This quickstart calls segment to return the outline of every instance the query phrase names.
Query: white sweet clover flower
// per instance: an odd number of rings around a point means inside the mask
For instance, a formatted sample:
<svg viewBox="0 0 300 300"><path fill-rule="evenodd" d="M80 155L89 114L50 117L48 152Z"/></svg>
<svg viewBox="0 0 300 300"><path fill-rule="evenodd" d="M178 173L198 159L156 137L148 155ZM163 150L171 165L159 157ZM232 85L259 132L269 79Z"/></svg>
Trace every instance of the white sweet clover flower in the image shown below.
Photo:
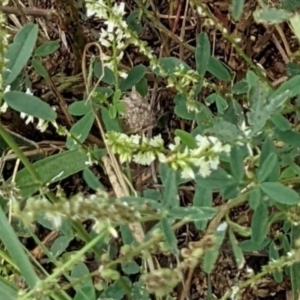
<svg viewBox="0 0 300 300"><path fill-rule="evenodd" d="M175 170L180 170L182 178L190 179L194 179L197 173L204 177L206 177L210 175L212 171L217 169L220 163L219 156L222 153L229 154L231 150L230 144L223 144L216 137L210 136L209 137L197 135L195 139L198 147L191 149L187 147L182 148L179 136L174 138L174 144L170 144L167 149L164 148L163 141L160 135L150 139L136 135L132 136L128 136L123 133L109 132L106 136L106 142L111 148L114 153L119 154L121 163L133 161L140 164L148 165L157 159L162 163L167 163Z"/></svg>
<svg viewBox="0 0 300 300"><path fill-rule="evenodd" d="M124 72L118 70L118 65L124 55L124 50L126 47L125 41L129 38L128 34L124 31L128 27L126 22L123 19L125 12L125 2L116 3L114 0L110 1L105 0L101 0L97 2L92 4L87 4L88 15L92 15L96 14L100 18L105 20L104 23L106 25L106 29L102 28L100 32L99 43L103 46L108 48L112 48L112 56L107 55L103 55L102 59L105 67L107 67L113 71L118 71L121 77L126 78Z"/></svg>
<svg viewBox="0 0 300 300"><path fill-rule="evenodd" d="M41 132L47 131L45 130L48 128L49 122L42 119L40 119L39 118L38 123L36 128Z"/></svg>
<svg viewBox="0 0 300 300"><path fill-rule="evenodd" d="M119 154L121 163L133 161L140 164L148 165L156 159L164 150L163 141L160 135L150 139L144 136L136 135L128 136L123 133L119 133L112 131L106 134L106 142L111 148L113 152Z"/></svg>

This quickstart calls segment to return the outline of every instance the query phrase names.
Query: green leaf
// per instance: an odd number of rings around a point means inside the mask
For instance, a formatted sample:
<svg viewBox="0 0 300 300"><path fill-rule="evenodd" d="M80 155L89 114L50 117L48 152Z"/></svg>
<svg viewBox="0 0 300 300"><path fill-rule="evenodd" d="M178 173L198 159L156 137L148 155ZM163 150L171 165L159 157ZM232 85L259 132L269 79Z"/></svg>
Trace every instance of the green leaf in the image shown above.
<svg viewBox="0 0 300 300"><path fill-rule="evenodd" d="M179 70L179 68L183 67L183 73L191 69L186 63L180 60L175 57L163 57L158 60L158 63L163 70L163 73L158 67L153 70L154 73L159 76L165 77L168 75L174 75L174 71L175 72Z"/></svg>
<svg viewBox="0 0 300 300"><path fill-rule="evenodd" d="M271 118L272 123L280 130L282 131L286 131L291 129L291 125L289 121L281 114L279 113L275 113Z"/></svg>
<svg viewBox="0 0 300 300"><path fill-rule="evenodd" d="M76 101L71 104L68 108L68 111L71 115L76 116L80 116L85 115L89 112L92 111L92 108L89 102L85 100L80 100L82 101Z"/></svg>
<svg viewBox="0 0 300 300"><path fill-rule="evenodd" d="M232 183L225 187L221 190L221 195L222 195L224 199L230 199L238 197L239 193L240 193L240 189L239 184L235 179Z"/></svg>
<svg viewBox="0 0 300 300"><path fill-rule="evenodd" d="M213 104L211 103L216 103L216 104L219 114L223 114L225 110L226 110L228 106L227 102L224 98L219 95L215 93L214 93L210 95L205 99L205 103L208 105Z"/></svg>
<svg viewBox="0 0 300 300"><path fill-rule="evenodd" d="M209 220L213 218L216 214L216 210L214 208L210 207L198 207L194 206L192 207L174 207L168 210L167 211L168 215L173 218L176 219L187 219L193 221L200 221Z"/></svg>
<svg viewBox="0 0 300 300"><path fill-rule="evenodd" d="M282 184L278 182L265 182L261 184L261 188L266 195L276 202L288 205L294 205L298 204L300 199L298 193L290 188L285 186Z"/></svg>
<svg viewBox="0 0 300 300"><path fill-rule="evenodd" d="M252 215L251 226L252 234L251 239L255 244L260 245L264 240L266 236L268 229L268 210L267 205L263 202L261 202L258 206L254 212L253 217Z"/></svg>
<svg viewBox="0 0 300 300"><path fill-rule="evenodd" d="M61 255L66 249L69 245L70 243L73 239L73 237L67 236L59 236L54 242L51 247L50 251L51 251L54 257L57 257Z"/></svg>
<svg viewBox="0 0 300 300"><path fill-rule="evenodd" d="M160 221L160 225L166 240L166 242L170 250L174 255L178 255L179 253L178 249L177 248L177 241L176 236L170 224L169 219L164 218Z"/></svg>
<svg viewBox="0 0 300 300"><path fill-rule="evenodd" d="M300 133L292 130L287 130L289 131L277 131L275 132L275 136L278 140L282 141L287 144L292 146L299 147L300 147Z"/></svg>
<svg viewBox="0 0 300 300"><path fill-rule="evenodd" d="M277 154L278 151L277 150L272 139L268 137L267 136L265 140L263 143L261 153L259 160L259 165L262 165L269 155L269 153L272 153ZM280 166L279 164L275 164L272 171L269 174L266 178L265 181L277 181L279 177L280 170Z"/></svg>
<svg viewBox="0 0 300 300"><path fill-rule="evenodd" d="M195 118L196 113L194 112L188 111L186 103L186 97L180 94L177 94L175 98L175 104L174 113L180 118L187 120L194 120Z"/></svg>
<svg viewBox="0 0 300 300"><path fill-rule="evenodd" d="M276 165L279 165L278 159L276 153L270 153L266 159L262 162L257 171L257 178L259 183L261 183L265 181L269 178L269 175L276 169L280 167Z"/></svg>
<svg viewBox="0 0 300 300"><path fill-rule="evenodd" d="M0 288L2 296L5 300L14 300L18 298L18 293L17 288L13 286L10 282L5 280L3 277L0 277Z"/></svg>
<svg viewBox="0 0 300 300"><path fill-rule="evenodd" d="M240 147L236 146L233 146L231 149L230 160L230 165L232 174L237 181L238 182L240 182L244 176L245 171L244 166L244 149Z"/></svg>
<svg viewBox="0 0 300 300"><path fill-rule="evenodd" d="M9 45L7 52L5 56L8 60L7 67L10 71L5 83L6 86L11 84L15 80L22 70L26 65L31 55L37 40L38 32L38 25L30 23L28 23L15 35L13 43Z"/></svg>
<svg viewBox="0 0 300 300"><path fill-rule="evenodd" d="M146 97L148 93L148 83L146 78L144 77L134 86L136 87L136 91L143 97Z"/></svg>
<svg viewBox="0 0 300 300"><path fill-rule="evenodd" d="M73 136L77 138L78 142L82 143L85 141L89 134L93 124L94 120L94 112L90 111L74 124L71 129L70 132ZM76 140L75 142L71 137L67 137L66 146L68 149L73 150L75 149L79 146Z"/></svg>
<svg viewBox="0 0 300 300"><path fill-rule="evenodd" d="M219 250L223 242L226 232L227 227L227 223L224 222L219 225L214 234L214 241L213 246L208 249L205 250L204 258L203 259L203 269L207 274L211 273L217 260L219 254Z"/></svg>
<svg viewBox="0 0 300 300"><path fill-rule="evenodd" d="M234 84L232 88L232 93L238 95L246 94L248 92L249 86L248 88L248 83L246 79L243 79L239 81Z"/></svg>
<svg viewBox="0 0 300 300"><path fill-rule="evenodd" d="M252 252L259 251L263 249L270 243L270 239L268 238L267 238L259 245L257 245L254 241L250 240L245 240L241 242L240 241L240 246L244 253L245 252Z"/></svg>
<svg viewBox="0 0 300 300"><path fill-rule="evenodd" d="M101 113L102 119L104 123L106 131L112 131L121 132L121 129L119 124L117 120L115 119L111 119L109 115L109 111L105 107L101 107Z"/></svg>
<svg viewBox="0 0 300 300"><path fill-rule="evenodd" d="M232 230L230 228L229 230L229 239L230 241L237 266L238 270L240 270L244 267L245 263L245 261L242 249L241 249L235 236Z"/></svg>
<svg viewBox="0 0 300 300"><path fill-rule="evenodd" d="M116 119L117 113L117 109L116 105L110 104L108 110L109 116L111 120Z"/></svg>
<svg viewBox="0 0 300 300"><path fill-rule="evenodd" d="M292 97L294 97L300 94L300 75L297 75L295 76L281 84L280 86L273 94L274 97L286 91L288 91L290 92L289 96Z"/></svg>
<svg viewBox="0 0 300 300"><path fill-rule="evenodd" d="M37 283L39 279L36 274L34 269L23 249L23 246L16 235L0 205L0 240L2 241L3 245L7 250L14 263L18 268L23 277L30 288L33 288Z"/></svg>
<svg viewBox="0 0 300 300"><path fill-rule="evenodd" d="M273 8L268 7L268 8L259 9L255 11L253 15L256 22L259 23L266 23L272 25L281 23L287 21L292 17L292 13L287 11L283 9L279 9Z"/></svg>
<svg viewBox="0 0 300 300"><path fill-rule="evenodd" d="M20 91L9 91L2 96L6 102L10 107L19 112L22 112L28 115L48 121L55 121L57 114L49 104L34 96Z"/></svg>
<svg viewBox="0 0 300 300"><path fill-rule="evenodd" d="M132 262L125 262L121 264L122 270L126 275L130 275L139 273L141 268L140 267L135 261L130 261Z"/></svg>
<svg viewBox="0 0 300 300"><path fill-rule="evenodd" d="M34 56L47 56L54 53L56 51L60 48L60 46L59 42L55 41L48 41L44 43L37 48L34 53Z"/></svg>
<svg viewBox="0 0 300 300"><path fill-rule="evenodd" d="M261 189L257 186L250 190L249 199L249 203L250 207L252 210L256 210L260 204L262 200Z"/></svg>
<svg viewBox="0 0 300 300"><path fill-rule="evenodd" d="M44 78L46 78L48 75L47 71L40 61L34 58L33 58L31 62L34 69L36 73L40 76Z"/></svg>
<svg viewBox="0 0 300 300"><path fill-rule="evenodd" d="M79 262L74 268L71 273L71 277L74 279L81 279L80 286L76 286L75 284L74 288L77 292L79 290L84 286L93 286L93 281L90 275L89 269L87 267L85 263Z"/></svg>
<svg viewBox="0 0 300 300"><path fill-rule="evenodd" d="M196 184L195 192L193 200L193 206L197 208L206 207L211 207L212 205L212 193L211 189L207 188L207 187ZM195 221L195 225L198 230L203 230L205 229L207 224L207 220L203 220L199 221Z"/></svg>
<svg viewBox="0 0 300 300"><path fill-rule="evenodd" d="M120 300L124 299L125 295L125 292L119 281L115 281L115 282L109 285L101 294L100 299L107 300L113 299L114 300ZM126 277L122 277L122 279L126 281L127 285L131 286L131 284L130 280Z"/></svg>
<svg viewBox="0 0 300 300"><path fill-rule="evenodd" d="M234 20L237 21L239 20L242 14L244 5L245 4L245 0L232 0L232 15Z"/></svg>
<svg viewBox="0 0 300 300"><path fill-rule="evenodd" d="M175 131L175 135L181 139L182 144L188 147L193 149L197 147L197 144L195 138L189 133L183 130L177 129Z"/></svg>
<svg viewBox="0 0 300 300"><path fill-rule="evenodd" d="M120 89L118 89L114 92L113 97L113 102L115 105L118 101L119 103L119 101L121 97L122 93Z"/></svg>
<svg viewBox="0 0 300 300"><path fill-rule="evenodd" d="M166 177L163 181L163 204L164 208L168 208L168 209L179 206L179 201L178 197L176 179L176 172L172 169L170 167Z"/></svg>
<svg viewBox="0 0 300 300"><path fill-rule="evenodd" d="M252 131L252 135L256 134L264 126L266 122L270 117L272 112L266 109L267 93L267 91L263 84L261 83L250 88L249 93L250 111L247 115L249 124L251 127Z"/></svg>
<svg viewBox="0 0 300 300"><path fill-rule="evenodd" d="M141 64L134 67L128 72L128 76L124 79L120 81L119 88L120 86L121 91L125 91L130 89L140 82L143 77L145 76L147 68L143 65Z"/></svg>
<svg viewBox="0 0 300 300"><path fill-rule="evenodd" d="M202 186L204 186L213 190L217 190L221 188L223 188L235 182L235 179L223 169L219 168L218 170L213 171L211 175L207 177L203 178L202 176L198 175L196 175L196 183Z"/></svg>
<svg viewBox="0 0 300 300"><path fill-rule="evenodd" d="M107 67L104 67L104 74L103 78L102 76L103 72L101 63L98 61L96 61L94 65L94 70L93 68L94 74L98 79L102 77L102 78L101 81L107 84L112 85L115 83L115 77L113 71Z"/></svg>
<svg viewBox="0 0 300 300"><path fill-rule="evenodd" d="M195 52L196 69L199 74L199 75L204 76L206 71L208 67L210 56L210 42L207 33L203 32L201 33L200 33L197 39L197 45L195 51Z"/></svg>
<svg viewBox="0 0 300 300"><path fill-rule="evenodd" d="M269 246L269 257L270 261L276 261L280 259L280 255L277 248L276 244L273 242L271 242ZM276 271L272 273L273 277L275 281L275 282L280 283L283 281L283 275L282 271L276 270Z"/></svg>
<svg viewBox="0 0 300 300"><path fill-rule="evenodd" d="M248 92L251 87L255 87L259 82L259 78L253 71L249 69L246 74L246 80L248 87Z"/></svg>
<svg viewBox="0 0 300 300"><path fill-rule="evenodd" d="M227 68L225 67L223 63L222 63L217 59L213 57L210 57L209 60L208 67L207 65L207 70L218 79L224 81L231 81L231 75Z"/></svg>
<svg viewBox="0 0 300 300"><path fill-rule="evenodd" d="M32 165L44 184L58 182L56 181L62 180L86 168L86 163L88 160L88 156L80 151L77 150L73 151L67 151L57 154L51 156L44 159L38 161ZM38 191L39 189L28 170L24 168L16 174L15 182L18 188L20 188L22 196L25 198Z"/></svg>
<svg viewBox="0 0 300 300"><path fill-rule="evenodd" d="M131 296L130 300L150 300L151 298L146 289L143 283L139 281L139 282L134 283L132 287Z"/></svg>
<svg viewBox="0 0 300 300"><path fill-rule="evenodd" d="M281 0L281 2L280 2L282 6L282 8L286 9L287 10L294 11L300 8L300 4L299 0ZM297 299L297 297L295 297L293 298Z"/></svg>
<svg viewBox="0 0 300 300"><path fill-rule="evenodd" d="M214 123L212 127L207 129L205 132L215 136L219 139L224 143L228 143L233 144L238 141L240 141L240 138L244 136L243 132L234 124L225 121L221 119L217 119Z"/></svg>
<svg viewBox="0 0 300 300"><path fill-rule="evenodd" d="M128 26L129 29L136 32L138 34L140 34L142 31L143 27L139 19L140 11L138 10L134 10L136 11L131 12L128 16L126 20L126 22Z"/></svg>
<svg viewBox="0 0 300 300"><path fill-rule="evenodd" d="M198 129L200 130L200 134L203 134L204 130L205 130L212 127L214 123L214 119L212 113L209 108L203 105L200 105L200 111L190 120L196 120L196 121L198 125ZM186 108L186 105L185 106ZM176 110L176 107L175 108Z"/></svg>
<svg viewBox="0 0 300 300"><path fill-rule="evenodd" d="M96 93L100 94L95 97L97 101L97 102L101 101L102 98L106 99L105 100L110 97L114 94L114 92L111 88L107 87L97 87L95 90ZM101 99L99 99L100 97Z"/></svg>
<svg viewBox="0 0 300 300"><path fill-rule="evenodd" d="M83 286L80 290L77 291L73 300L96 300L96 295L94 287L91 285L87 286Z"/></svg>
<svg viewBox="0 0 300 300"><path fill-rule="evenodd" d="M95 175L88 169L84 169L83 174L83 178L89 187L90 188L94 190L95 190L99 189L104 191L105 189L101 183Z"/></svg>

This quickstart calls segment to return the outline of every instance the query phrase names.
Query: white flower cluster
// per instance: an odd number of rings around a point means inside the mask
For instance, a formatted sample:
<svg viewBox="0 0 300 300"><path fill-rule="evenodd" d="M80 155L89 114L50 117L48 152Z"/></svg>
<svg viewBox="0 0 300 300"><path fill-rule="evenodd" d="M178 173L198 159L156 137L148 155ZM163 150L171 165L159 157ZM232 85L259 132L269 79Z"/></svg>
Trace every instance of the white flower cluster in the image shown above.
<svg viewBox="0 0 300 300"><path fill-rule="evenodd" d="M125 134L112 131L106 134L106 142L111 148L113 152L120 155L120 162L123 163L127 161L133 161L139 164L144 165L149 165L158 157L163 158L164 154L164 143L161 134L151 139L137 134L135 135L128 136Z"/></svg>
<svg viewBox="0 0 300 300"><path fill-rule="evenodd" d="M160 135L150 139L143 136L136 135L128 136L123 133L109 132L106 136L106 142L111 148L113 152L119 155L121 163L128 161L133 161L140 164L150 165L156 158L162 163L166 163L176 170L180 170L182 178L190 179L194 179L196 174L200 174L202 177L206 177L210 175L212 171L217 169L220 163L219 156L222 152L228 154L230 153L232 147L228 144L223 144L215 137L211 136L209 137L198 135L195 138L197 144L196 148L191 149L187 147L183 147L179 138L175 137L175 144L169 145L169 149L165 149L163 145L163 141Z"/></svg>
<svg viewBox="0 0 300 300"><path fill-rule="evenodd" d="M105 66L114 71L117 71L117 66L123 57L126 46L124 41L130 37L126 32L127 24L123 19L125 12L125 2L116 3L112 6L114 0L110 1L101 0L91 4L87 4L88 15L95 14L100 18L105 20L104 23L107 27L106 29L102 28L101 29L99 40L101 46L111 48L113 52L113 57L103 53L102 59ZM125 77L128 75L123 72L118 72L121 77Z"/></svg>
<svg viewBox="0 0 300 300"><path fill-rule="evenodd" d="M165 162L171 165L172 168L176 170L181 170L181 174L182 178L190 179L194 179L196 174L200 174L202 177L206 177L210 175L212 171L217 169L220 163L219 159L219 155L223 152L229 154L231 150L231 146L228 144L222 144L216 137L210 136L209 137L198 135L194 138L196 139L197 147L192 149L185 147L183 151L176 151L176 149L180 149L180 140L177 136L175 139L175 144L169 145L170 150L172 150L172 154L164 160L161 160L161 162Z"/></svg>

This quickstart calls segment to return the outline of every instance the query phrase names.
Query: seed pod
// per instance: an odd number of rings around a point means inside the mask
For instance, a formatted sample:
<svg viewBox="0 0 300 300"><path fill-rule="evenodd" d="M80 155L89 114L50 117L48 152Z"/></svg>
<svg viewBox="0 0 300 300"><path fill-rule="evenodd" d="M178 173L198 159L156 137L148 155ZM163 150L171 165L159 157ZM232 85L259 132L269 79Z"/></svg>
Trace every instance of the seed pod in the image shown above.
<svg viewBox="0 0 300 300"><path fill-rule="evenodd" d="M125 106L125 111L123 117L125 128L133 133L137 133L153 125L154 123L154 119L152 111L150 106L148 102L137 92L135 88L133 88L129 95L124 97L121 101Z"/></svg>

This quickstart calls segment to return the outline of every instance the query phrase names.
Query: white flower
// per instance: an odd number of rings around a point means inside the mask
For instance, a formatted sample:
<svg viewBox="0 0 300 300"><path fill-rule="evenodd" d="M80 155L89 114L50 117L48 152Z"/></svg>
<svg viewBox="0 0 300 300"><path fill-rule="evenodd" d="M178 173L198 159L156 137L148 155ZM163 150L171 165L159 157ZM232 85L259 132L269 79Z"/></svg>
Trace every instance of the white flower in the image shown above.
<svg viewBox="0 0 300 300"><path fill-rule="evenodd" d="M212 147L212 151L216 153L221 153L223 149L222 143L219 141L215 141L215 142Z"/></svg>
<svg viewBox="0 0 300 300"><path fill-rule="evenodd" d="M30 89L31 88L27 88L26 90L26 94L28 94L33 95L33 94Z"/></svg>
<svg viewBox="0 0 300 300"><path fill-rule="evenodd" d="M8 84L5 88L4 93L5 95L5 93L10 91L11 90L11 86L9 85Z"/></svg>
<svg viewBox="0 0 300 300"><path fill-rule="evenodd" d="M111 46L111 42L110 42L106 39L104 38L100 35L99 41L101 45L101 46L110 47Z"/></svg>
<svg viewBox="0 0 300 300"><path fill-rule="evenodd" d="M4 101L1 107L0 106L0 111L1 113L5 113L7 110L9 106L8 105L5 101Z"/></svg>
<svg viewBox="0 0 300 300"><path fill-rule="evenodd" d="M127 161L129 162L131 159L131 153L126 152L128 153L123 152L125 153L121 153L120 156L120 162L123 163Z"/></svg>
<svg viewBox="0 0 300 300"><path fill-rule="evenodd" d="M208 162L210 166L210 167L212 170L216 170L218 167L220 163L219 158L220 157L216 157L214 158L209 160Z"/></svg>
<svg viewBox="0 0 300 300"><path fill-rule="evenodd" d="M125 15L125 2L122 2L118 5L116 2L113 7L113 12L116 16L121 17L124 15Z"/></svg>
<svg viewBox="0 0 300 300"><path fill-rule="evenodd" d="M20 116L22 119L26 119L25 122L25 124L29 124L31 121L33 124L34 118L34 117L30 115L25 114L27 113L22 112L21 111Z"/></svg>
<svg viewBox="0 0 300 300"><path fill-rule="evenodd" d="M42 132L43 132L47 129L48 125L48 121L41 119L38 120L37 129Z"/></svg>
<svg viewBox="0 0 300 300"><path fill-rule="evenodd" d="M158 160L162 163L166 163L167 161L167 156L166 158L165 154L161 153L158 153L157 156L158 156Z"/></svg>
<svg viewBox="0 0 300 300"><path fill-rule="evenodd" d="M126 72L119 71L119 76L123 78L124 79L126 79L128 75Z"/></svg>
<svg viewBox="0 0 300 300"><path fill-rule="evenodd" d="M169 149L172 151L178 146L180 145L180 138L176 136L174 139L175 144L171 144L169 145Z"/></svg>
<svg viewBox="0 0 300 300"><path fill-rule="evenodd" d="M181 177L184 179L194 179L195 177L195 176L194 172L190 166L186 166L185 169L184 167L181 173Z"/></svg>
<svg viewBox="0 0 300 300"><path fill-rule="evenodd" d="M107 32L109 33L113 33L114 29L116 25L114 21L110 19L106 20L104 23L106 26L107 24Z"/></svg>
<svg viewBox="0 0 300 300"><path fill-rule="evenodd" d="M201 157L203 158L200 158L197 162L198 167L199 165L199 173L203 178L208 177L211 173L210 165L209 162L205 161L205 158Z"/></svg>
<svg viewBox="0 0 300 300"><path fill-rule="evenodd" d="M133 161L142 165L150 165L155 159L155 155L150 151L143 153L139 153L135 155L134 154Z"/></svg>
<svg viewBox="0 0 300 300"><path fill-rule="evenodd" d="M160 134L156 136L151 139L149 143L152 147L162 147L164 143L163 138L162 140L161 134Z"/></svg>
<svg viewBox="0 0 300 300"><path fill-rule="evenodd" d="M137 134L133 135L130 137L130 142L135 145L139 145L140 144L141 136Z"/></svg>
<svg viewBox="0 0 300 300"><path fill-rule="evenodd" d="M223 223L220 223L216 230L217 231L219 232L224 231L226 230L228 226L226 222L221 222Z"/></svg>
<svg viewBox="0 0 300 300"><path fill-rule="evenodd" d="M200 134L195 137L197 144L199 148L198 149L199 152L201 152L205 150L210 147L210 142L208 140L205 136L201 136Z"/></svg>
<svg viewBox="0 0 300 300"><path fill-rule="evenodd" d="M245 137L249 137L251 133L251 129L250 127L246 125L245 121L243 121L239 128L242 130L245 136Z"/></svg>

